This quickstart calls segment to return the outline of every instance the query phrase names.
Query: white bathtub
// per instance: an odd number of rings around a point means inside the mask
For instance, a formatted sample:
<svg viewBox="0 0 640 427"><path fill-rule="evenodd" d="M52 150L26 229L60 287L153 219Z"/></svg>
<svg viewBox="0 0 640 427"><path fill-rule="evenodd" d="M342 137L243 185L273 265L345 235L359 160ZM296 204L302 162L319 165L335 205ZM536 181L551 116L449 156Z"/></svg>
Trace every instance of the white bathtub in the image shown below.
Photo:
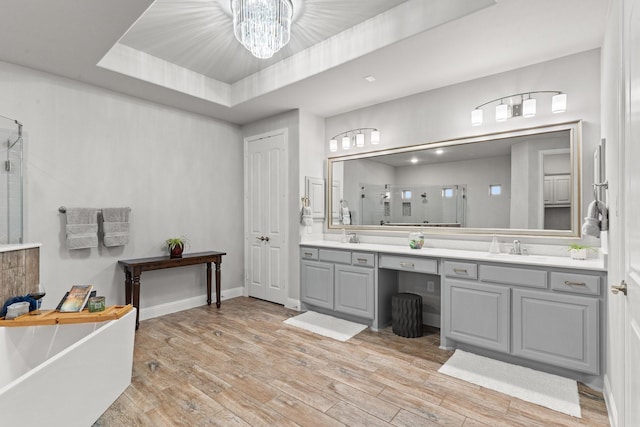
<svg viewBox="0 0 640 427"><path fill-rule="evenodd" d="M15 327L0 327L0 424L6 426L91 426L131 383L135 326L135 309L119 319L100 323L89 323L47 326Z"/></svg>

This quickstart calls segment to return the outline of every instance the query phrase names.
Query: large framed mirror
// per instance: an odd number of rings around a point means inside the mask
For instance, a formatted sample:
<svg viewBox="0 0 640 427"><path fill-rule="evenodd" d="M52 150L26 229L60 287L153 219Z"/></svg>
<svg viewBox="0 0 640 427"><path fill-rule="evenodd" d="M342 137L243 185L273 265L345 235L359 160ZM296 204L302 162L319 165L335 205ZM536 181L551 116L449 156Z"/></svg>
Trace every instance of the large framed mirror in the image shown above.
<svg viewBox="0 0 640 427"><path fill-rule="evenodd" d="M486 234L579 237L580 197L581 122L573 122L404 147L328 158L328 187L327 217L330 229L373 230L408 230L418 228L425 233L446 234Z"/></svg>

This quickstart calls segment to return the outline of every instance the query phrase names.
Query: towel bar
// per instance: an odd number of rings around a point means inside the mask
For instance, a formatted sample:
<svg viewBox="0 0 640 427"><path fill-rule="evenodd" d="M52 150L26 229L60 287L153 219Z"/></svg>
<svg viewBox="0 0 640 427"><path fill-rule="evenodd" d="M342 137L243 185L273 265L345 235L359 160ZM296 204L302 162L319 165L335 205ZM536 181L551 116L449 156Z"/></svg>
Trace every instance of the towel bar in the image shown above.
<svg viewBox="0 0 640 427"><path fill-rule="evenodd" d="M67 210L68 209L64 206L60 206L58 210L61 213L65 214ZM102 209L97 209L97 213L102 213ZM130 207L129 209L128 208L129 212L131 211Z"/></svg>

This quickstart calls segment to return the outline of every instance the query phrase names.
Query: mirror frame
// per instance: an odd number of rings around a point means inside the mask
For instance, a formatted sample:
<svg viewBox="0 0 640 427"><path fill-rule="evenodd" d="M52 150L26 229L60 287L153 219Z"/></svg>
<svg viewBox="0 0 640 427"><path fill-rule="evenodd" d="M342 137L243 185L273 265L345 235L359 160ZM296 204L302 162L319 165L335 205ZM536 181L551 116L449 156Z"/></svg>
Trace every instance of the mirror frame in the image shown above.
<svg viewBox="0 0 640 427"><path fill-rule="evenodd" d="M370 158L390 154L402 153L426 149L432 149L441 147L456 146L522 136L533 135L561 131L569 131L570 145L571 183L572 192L571 203L572 208L571 217L571 230L565 230L490 228L431 227L362 225L352 225L332 224L333 198L332 185L327 185L327 210L326 214L328 230L379 231L408 232L418 230L426 234L475 235L533 236L540 237L562 237L571 238L580 237L581 200L582 126L582 122L580 120L570 122L519 129L421 144L332 157L327 158L327 183L333 183L333 163L343 161Z"/></svg>

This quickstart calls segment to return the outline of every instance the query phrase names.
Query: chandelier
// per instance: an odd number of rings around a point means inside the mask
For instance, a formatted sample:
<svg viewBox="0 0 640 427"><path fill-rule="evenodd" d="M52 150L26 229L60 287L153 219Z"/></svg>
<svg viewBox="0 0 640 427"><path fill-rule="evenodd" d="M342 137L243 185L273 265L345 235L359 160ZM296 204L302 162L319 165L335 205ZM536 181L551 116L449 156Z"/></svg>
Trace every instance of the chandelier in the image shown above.
<svg viewBox="0 0 640 427"><path fill-rule="evenodd" d="M238 41L257 58L268 59L288 43L290 39L290 29L293 13L293 5L291 0L231 0L231 8L233 19L234 34Z"/></svg>

